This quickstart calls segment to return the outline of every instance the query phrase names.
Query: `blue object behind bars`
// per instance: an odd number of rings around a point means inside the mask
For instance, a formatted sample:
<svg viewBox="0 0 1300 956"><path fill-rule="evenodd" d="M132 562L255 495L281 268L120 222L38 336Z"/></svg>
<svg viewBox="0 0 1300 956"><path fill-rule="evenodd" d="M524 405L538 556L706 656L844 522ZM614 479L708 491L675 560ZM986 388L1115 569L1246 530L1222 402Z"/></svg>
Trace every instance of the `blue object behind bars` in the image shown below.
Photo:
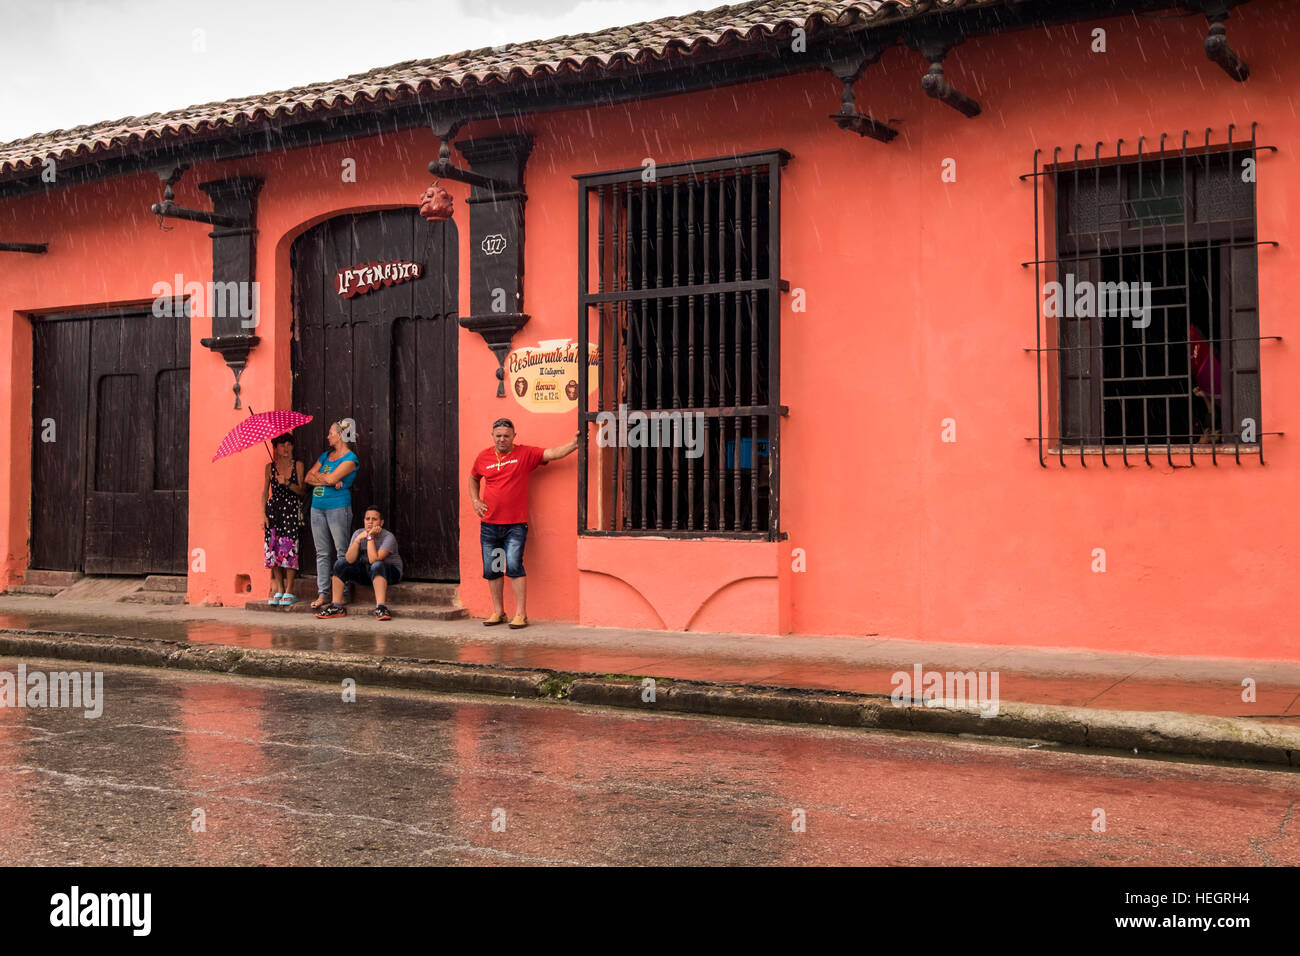
<svg viewBox="0 0 1300 956"><path fill-rule="evenodd" d="M741 470L753 468L753 462L752 447L753 439L743 438L741 442ZM734 452L735 440L727 441L726 450L726 468L734 468ZM758 442L760 459L768 457L768 439L759 439Z"/></svg>

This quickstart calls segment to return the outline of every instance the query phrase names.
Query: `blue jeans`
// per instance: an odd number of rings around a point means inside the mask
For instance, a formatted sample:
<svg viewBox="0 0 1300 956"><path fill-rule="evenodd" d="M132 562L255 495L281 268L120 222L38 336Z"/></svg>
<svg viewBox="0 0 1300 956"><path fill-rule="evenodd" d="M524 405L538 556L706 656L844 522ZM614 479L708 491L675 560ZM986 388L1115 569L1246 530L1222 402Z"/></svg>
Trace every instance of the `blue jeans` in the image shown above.
<svg viewBox="0 0 1300 956"><path fill-rule="evenodd" d="M328 509L311 508L311 526L316 549L316 561L318 593L325 596L331 594L331 575L336 553L339 558L344 557L349 543L352 515L351 505L342 508Z"/></svg>
<svg viewBox="0 0 1300 956"><path fill-rule="evenodd" d="M402 575L398 569L384 560L370 563L363 556L356 562L348 563L344 555L333 565L332 574L346 584L350 582L370 584L375 577L382 575L390 586L400 582Z"/></svg>
<svg viewBox="0 0 1300 956"><path fill-rule="evenodd" d="M482 522L480 535L483 564L483 577L488 580L498 579L504 575L513 578L524 577L523 554L528 528L527 523L505 524L494 524Z"/></svg>

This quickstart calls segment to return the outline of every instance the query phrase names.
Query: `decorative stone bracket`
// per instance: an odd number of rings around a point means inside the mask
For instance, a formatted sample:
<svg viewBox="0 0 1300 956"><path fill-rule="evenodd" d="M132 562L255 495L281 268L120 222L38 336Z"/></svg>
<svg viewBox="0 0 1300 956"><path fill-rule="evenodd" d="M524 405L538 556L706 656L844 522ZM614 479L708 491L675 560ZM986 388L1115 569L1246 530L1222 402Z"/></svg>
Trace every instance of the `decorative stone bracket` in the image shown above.
<svg viewBox="0 0 1300 956"><path fill-rule="evenodd" d="M529 315L521 313L504 313L500 314L473 315L462 318L459 323L462 327L481 335L488 347L496 356L498 362L497 377L497 397L505 398L504 379L504 361L511 350L512 336L527 323Z"/></svg>
<svg viewBox="0 0 1300 956"><path fill-rule="evenodd" d="M254 283L256 229L253 227L255 200L263 182L257 177L233 177L200 184L200 188L211 197L218 222L238 222L240 225L217 225L209 235L212 239L213 289L235 290L235 300L241 302L257 302ZM228 292L223 298L213 294L208 303L212 324L212 336L200 339L203 346L220 353L234 375L234 408L240 408L240 376L246 365L249 352L260 342L259 337L250 331L258 325L261 316L244 317L237 308L234 314L219 314L230 310L212 308L216 302L230 303Z"/></svg>
<svg viewBox="0 0 1300 956"><path fill-rule="evenodd" d="M531 137L521 134L508 134L458 142L456 146L477 173L491 181L488 185L473 185L467 204L470 208L470 314L460 319L461 326L481 336L497 358L497 397L505 398L504 364L513 336L530 318L523 310L524 236L524 209L523 172L532 144Z"/></svg>

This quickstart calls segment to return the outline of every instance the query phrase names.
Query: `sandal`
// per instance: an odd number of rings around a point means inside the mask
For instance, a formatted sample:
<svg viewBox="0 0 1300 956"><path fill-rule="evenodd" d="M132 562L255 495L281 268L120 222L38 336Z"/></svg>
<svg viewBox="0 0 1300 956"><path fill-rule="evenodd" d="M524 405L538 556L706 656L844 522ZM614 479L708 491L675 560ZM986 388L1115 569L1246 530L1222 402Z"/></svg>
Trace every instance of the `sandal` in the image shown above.
<svg viewBox="0 0 1300 956"><path fill-rule="evenodd" d="M294 605L298 599L294 593L285 593L282 597L279 606L284 607L288 607Z"/></svg>
<svg viewBox="0 0 1300 956"><path fill-rule="evenodd" d="M527 617L520 615L516 615L510 622L509 627L512 629L520 629L526 627L528 624Z"/></svg>
<svg viewBox="0 0 1300 956"><path fill-rule="evenodd" d="M321 593L311 604L310 607L315 610L319 609L330 603L328 596Z"/></svg>
<svg viewBox="0 0 1300 956"><path fill-rule="evenodd" d="M276 592L267 599L268 606L278 606L280 603L284 595L280 592Z"/></svg>
<svg viewBox="0 0 1300 956"><path fill-rule="evenodd" d="M503 613L495 613L483 621L483 626L492 626L499 625L506 622L506 615Z"/></svg>

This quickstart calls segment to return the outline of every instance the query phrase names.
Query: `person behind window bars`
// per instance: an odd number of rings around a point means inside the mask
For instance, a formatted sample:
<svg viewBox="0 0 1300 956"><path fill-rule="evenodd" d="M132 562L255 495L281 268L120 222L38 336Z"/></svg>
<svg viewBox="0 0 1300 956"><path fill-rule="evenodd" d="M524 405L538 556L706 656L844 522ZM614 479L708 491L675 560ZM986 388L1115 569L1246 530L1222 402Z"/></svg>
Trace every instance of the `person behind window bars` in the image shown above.
<svg viewBox="0 0 1300 956"><path fill-rule="evenodd" d="M1194 323L1189 323L1189 359L1190 371L1193 382L1192 393L1203 401L1195 404L1193 416L1193 430L1200 429L1199 445L1217 443L1221 435L1222 421L1221 400L1222 370L1218 359L1204 335Z"/></svg>
<svg viewBox="0 0 1300 956"><path fill-rule="evenodd" d="M563 458L576 451L582 433L578 432L572 441L564 445L546 449L514 443L515 429L510 419L500 418L492 424L493 445L477 455L468 479L470 501L482 522L480 535L484 578L488 581L494 612L484 623L488 627L506 622L503 575L510 578L517 612L509 624L512 629L526 627L526 584L523 556L528 527L528 495L530 474L538 466Z"/></svg>

